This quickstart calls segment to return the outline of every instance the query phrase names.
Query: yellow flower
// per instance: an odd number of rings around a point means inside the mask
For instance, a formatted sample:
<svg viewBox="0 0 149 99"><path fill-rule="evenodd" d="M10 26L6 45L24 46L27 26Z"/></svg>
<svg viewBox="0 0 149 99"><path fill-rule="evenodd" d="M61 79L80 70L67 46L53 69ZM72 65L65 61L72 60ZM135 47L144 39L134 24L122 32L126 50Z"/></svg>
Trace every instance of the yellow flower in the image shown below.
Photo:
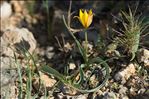
<svg viewBox="0 0 149 99"><path fill-rule="evenodd" d="M93 14L91 8L88 13L85 9L85 11L83 11L80 9L79 13L79 17L77 17L81 23L85 28L87 28L91 25L93 18Z"/></svg>

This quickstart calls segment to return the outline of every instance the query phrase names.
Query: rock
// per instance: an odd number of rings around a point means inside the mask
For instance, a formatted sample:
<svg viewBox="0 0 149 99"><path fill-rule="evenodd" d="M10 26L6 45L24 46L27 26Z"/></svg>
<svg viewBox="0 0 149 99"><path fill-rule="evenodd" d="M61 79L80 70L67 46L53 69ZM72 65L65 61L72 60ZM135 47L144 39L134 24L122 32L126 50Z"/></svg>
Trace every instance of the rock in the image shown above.
<svg viewBox="0 0 149 99"><path fill-rule="evenodd" d="M141 88L138 92L138 94L142 94L145 93L146 89L145 88Z"/></svg>
<svg viewBox="0 0 149 99"><path fill-rule="evenodd" d="M88 98L84 95L80 95L73 97L73 99L86 99Z"/></svg>
<svg viewBox="0 0 149 99"><path fill-rule="evenodd" d="M136 71L135 66L135 65L131 63L132 64L129 64L126 68L121 71L117 73L116 73L114 77L116 81L121 81L122 84L126 83L126 79L127 81L130 77L130 76L134 75Z"/></svg>
<svg viewBox="0 0 149 99"><path fill-rule="evenodd" d="M120 99L129 99L128 96L123 96L125 97L121 97Z"/></svg>
<svg viewBox="0 0 149 99"><path fill-rule="evenodd" d="M64 95L62 94L64 93L58 93L56 97L56 98L61 99L66 99L68 98Z"/></svg>
<svg viewBox="0 0 149 99"><path fill-rule="evenodd" d="M149 68L149 50L145 49L143 49L143 48L139 50L137 54L137 58L139 63L143 63L145 67Z"/></svg>
<svg viewBox="0 0 149 99"><path fill-rule="evenodd" d="M122 99L129 99L127 98L126 97L126 91L127 93L128 89L122 85L120 85L119 94L120 94L120 98ZM124 98L124 97L125 97L126 98Z"/></svg>
<svg viewBox="0 0 149 99"><path fill-rule="evenodd" d="M14 65L14 59L12 58L7 57L3 56L3 58L1 55L1 68L0 66L1 72L0 71L1 75L1 81L0 79L1 86L0 84L1 90L1 99L6 99L4 98L11 99L15 99L16 94L15 92L16 90L14 82L17 78L18 76L17 72Z"/></svg>
<svg viewBox="0 0 149 99"><path fill-rule="evenodd" d="M23 25L23 20L24 16L22 14L18 13L19 14L14 14L9 17L9 18L2 20L1 21L1 26L0 30L3 32L9 29L11 29L11 30L16 28L17 27L23 27L22 23Z"/></svg>
<svg viewBox="0 0 149 99"><path fill-rule="evenodd" d="M0 4L0 20L1 18L0 23L1 26L0 31L2 31L9 27L10 26L10 22L9 19L12 13L12 9L10 4L8 2L4 1ZM1 32L0 34L1 36Z"/></svg>
<svg viewBox="0 0 149 99"><path fill-rule="evenodd" d="M59 86L59 90L60 89L62 93L72 95L76 95L77 93L77 91L70 87L61 83Z"/></svg>
<svg viewBox="0 0 149 99"><path fill-rule="evenodd" d="M21 13L23 10L24 1L11 1L12 4L14 9L15 13Z"/></svg>
<svg viewBox="0 0 149 99"><path fill-rule="evenodd" d="M56 99L53 97L49 97L41 96L40 99Z"/></svg>
<svg viewBox="0 0 149 99"><path fill-rule="evenodd" d="M16 86L13 84L9 84L11 83L7 84L7 86L2 87L1 90L1 99L18 99L15 92L16 92Z"/></svg>
<svg viewBox="0 0 149 99"><path fill-rule="evenodd" d="M131 96L136 96L137 94L137 89L133 87L132 86L129 90L129 94L133 95Z"/></svg>
<svg viewBox="0 0 149 99"><path fill-rule="evenodd" d="M0 7L0 16L1 20L3 20L9 18L12 13L12 11L11 4L10 4L7 2L3 2Z"/></svg>
<svg viewBox="0 0 149 99"><path fill-rule="evenodd" d="M76 68L76 65L73 63L69 63L69 69L72 70Z"/></svg>
<svg viewBox="0 0 149 99"><path fill-rule="evenodd" d="M62 93L57 93L55 98L53 99L57 98L55 99L87 99L87 94L74 95L70 95L66 94L65 95Z"/></svg>
<svg viewBox="0 0 149 99"><path fill-rule="evenodd" d="M9 83L13 82L16 78L17 77L16 70L14 70L10 68L10 70L7 69L9 68L5 69L2 68L3 71L1 73L1 79L0 83L1 81L1 86L6 86L8 84L9 86Z"/></svg>
<svg viewBox="0 0 149 99"><path fill-rule="evenodd" d="M116 51L118 44L114 42L110 44L109 44L106 49L106 52L105 53L107 57L117 56L121 56L119 51L117 49Z"/></svg>
<svg viewBox="0 0 149 99"><path fill-rule="evenodd" d="M12 56L13 58L14 54L12 53L17 52L17 54L21 54L21 50L22 52L24 48L25 49L31 53L33 53L34 49L35 51L36 45L36 41L32 33L26 29L25 28L19 29L20 28L16 28L14 29L10 29L5 31L2 36L1 38L2 54L8 56Z"/></svg>
<svg viewBox="0 0 149 99"><path fill-rule="evenodd" d="M68 43L64 44L64 51L67 52L72 50L72 45L71 44L67 42Z"/></svg>
<svg viewBox="0 0 149 99"><path fill-rule="evenodd" d="M5 31L1 37L0 51L1 55L1 68L0 66L1 72L1 87L2 91L1 95L2 99L4 97L10 99L9 97L11 97L11 99L16 99L16 89L12 86L15 86L15 83L14 83L18 76L17 69L16 69L17 67L15 63L14 54L15 52L17 59L20 56L21 52L22 49L24 48L30 52L32 54L36 47L36 42L31 32L24 28L20 29L16 28L14 29L13 29ZM6 97L6 93L9 96L7 97ZM19 59L18 60L19 62ZM22 67L22 64L21 65Z"/></svg>
<svg viewBox="0 0 149 99"><path fill-rule="evenodd" d="M55 54L53 50L55 49L51 46L49 46L46 48L45 55L48 59L51 59L54 55Z"/></svg>
<svg viewBox="0 0 149 99"><path fill-rule="evenodd" d="M55 79L51 78L43 73L41 73L40 78L45 86L45 87L49 88L54 86L53 85L57 82Z"/></svg>
<svg viewBox="0 0 149 99"><path fill-rule="evenodd" d="M119 93L122 94L126 94L126 92L128 89L122 85L120 85Z"/></svg>
<svg viewBox="0 0 149 99"><path fill-rule="evenodd" d="M105 92L103 99L118 99L115 94L114 92L107 92L106 94Z"/></svg>
<svg viewBox="0 0 149 99"><path fill-rule="evenodd" d="M1 30L2 32L6 30L7 29L19 27L30 27L30 24L32 24L27 21L32 19L34 18L28 17L29 15L27 7L26 9L25 1L23 1L11 0L10 3L5 2L7 1L5 0L4 0L2 4L1 5L7 4L8 6L9 3L10 6L11 7L7 6L5 9L2 5L1 8L2 9L1 14L2 17L1 20L2 18L1 23ZM9 14L12 13L12 9L13 10L13 14ZM5 13L9 13L8 15Z"/></svg>

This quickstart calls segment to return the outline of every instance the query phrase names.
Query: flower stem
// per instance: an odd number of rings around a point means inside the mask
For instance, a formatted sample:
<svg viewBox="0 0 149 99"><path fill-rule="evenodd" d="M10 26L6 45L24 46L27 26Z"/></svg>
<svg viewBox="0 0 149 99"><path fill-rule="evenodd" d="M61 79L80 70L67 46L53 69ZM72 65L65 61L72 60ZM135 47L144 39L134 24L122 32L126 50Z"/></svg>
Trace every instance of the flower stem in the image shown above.
<svg viewBox="0 0 149 99"><path fill-rule="evenodd" d="M88 38L87 31L85 31L85 48L86 60L88 63L88 55L87 57L88 49Z"/></svg>

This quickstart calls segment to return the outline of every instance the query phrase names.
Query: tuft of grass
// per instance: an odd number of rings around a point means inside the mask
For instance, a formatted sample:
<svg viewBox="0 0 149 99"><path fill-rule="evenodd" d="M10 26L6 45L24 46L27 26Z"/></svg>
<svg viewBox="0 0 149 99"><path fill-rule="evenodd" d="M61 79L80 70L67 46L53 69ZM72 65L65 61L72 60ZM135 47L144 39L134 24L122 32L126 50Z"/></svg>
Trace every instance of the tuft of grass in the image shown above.
<svg viewBox="0 0 149 99"><path fill-rule="evenodd" d="M17 68L18 73L19 77L18 80L19 78L19 91L18 98L21 99L23 98L23 87L22 74L22 69L19 62L18 61L15 54L14 55L15 61L15 65Z"/></svg>
<svg viewBox="0 0 149 99"><path fill-rule="evenodd" d="M43 3L46 9L47 17L47 29L49 41L50 39L51 41L53 36L52 31L52 17L50 16L52 16L50 12L49 14L49 0L45 0L44 2L43 0Z"/></svg>
<svg viewBox="0 0 149 99"><path fill-rule="evenodd" d="M43 91L40 90L43 88L43 86L40 85L43 85L42 80L41 82L39 71L37 66L36 65L36 61L34 60L34 56L30 53L22 46L22 47L21 51L24 57L24 60L27 62L23 65L25 65L25 67L22 67L22 63L19 62L15 54L14 55L15 61L15 65L16 65L19 77L18 79L19 83L18 86L19 84L18 89L19 87L18 94L18 98L21 99L34 99L38 98L41 92L43 92ZM37 88L38 92L35 93L33 87L33 79L35 78L39 78L39 87ZM44 87L44 96L45 98L47 94L46 91L47 91L45 87ZM26 79L25 77L26 81L27 82L23 82L24 76L25 74L26 76L25 75ZM24 83L27 86L25 87L24 88Z"/></svg>
<svg viewBox="0 0 149 99"><path fill-rule="evenodd" d="M129 13L127 13L123 11L121 11L123 18L122 16L122 21L124 28L124 30L122 30L123 34L122 36L117 38L117 40L128 52L128 53L132 55L130 61L131 61L135 58L135 54L137 51L139 46L140 36L142 33L149 25L148 23L143 23L144 18L141 18L140 15L138 16L135 15L136 11L135 9L134 13L132 12L130 8L129 9Z"/></svg>

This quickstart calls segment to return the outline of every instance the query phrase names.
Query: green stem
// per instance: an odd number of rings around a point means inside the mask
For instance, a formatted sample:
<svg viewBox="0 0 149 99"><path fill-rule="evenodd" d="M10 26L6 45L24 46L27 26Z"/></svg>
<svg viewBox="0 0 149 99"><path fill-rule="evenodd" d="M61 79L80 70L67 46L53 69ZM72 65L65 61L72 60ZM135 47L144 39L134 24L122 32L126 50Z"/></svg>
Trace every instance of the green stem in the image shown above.
<svg viewBox="0 0 149 99"><path fill-rule="evenodd" d="M87 57L88 53L88 37L86 29L85 32L85 52L86 62L88 62L88 55Z"/></svg>
<svg viewBox="0 0 149 99"><path fill-rule="evenodd" d="M62 82L71 87L72 88L76 89L77 90L82 93L88 93L96 91L103 87L106 83L109 78L110 75L109 70L109 66L105 61L98 57L91 59L90 63L89 64L97 63L98 65L101 64L102 64L106 71L106 74L103 81L101 82L103 83L98 82L100 83L94 88L88 89L80 89L82 88L78 86L74 83L71 83L69 79L68 81L65 76L64 76L54 69L49 66L44 66L41 68L41 72L42 71L48 74L51 74L57 78Z"/></svg>
<svg viewBox="0 0 149 99"><path fill-rule="evenodd" d="M44 1L46 9L47 15L47 26L48 38L50 41L52 39L51 26L52 26L51 23L52 23L49 11L49 6L48 2L50 1L47 0L45 1Z"/></svg>

